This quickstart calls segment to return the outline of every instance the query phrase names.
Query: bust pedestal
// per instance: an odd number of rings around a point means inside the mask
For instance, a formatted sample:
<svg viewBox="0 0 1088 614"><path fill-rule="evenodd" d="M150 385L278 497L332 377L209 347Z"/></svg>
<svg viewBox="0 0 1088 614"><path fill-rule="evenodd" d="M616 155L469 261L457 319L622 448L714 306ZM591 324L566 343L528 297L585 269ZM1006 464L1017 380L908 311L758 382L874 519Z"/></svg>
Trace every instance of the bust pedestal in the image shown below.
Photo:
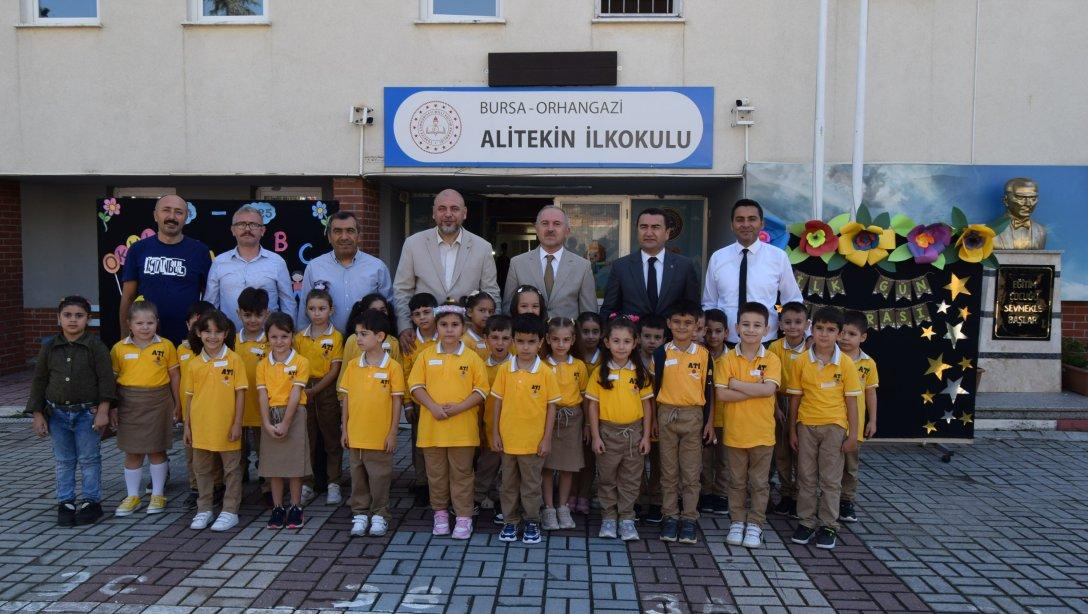
<svg viewBox="0 0 1088 614"><path fill-rule="evenodd" d="M1026 392L1055 393L1061 391L1061 335L1060 290L1061 250L994 250L1000 265L997 269L986 269L984 275L978 363L986 372L981 381L978 392Z"/></svg>

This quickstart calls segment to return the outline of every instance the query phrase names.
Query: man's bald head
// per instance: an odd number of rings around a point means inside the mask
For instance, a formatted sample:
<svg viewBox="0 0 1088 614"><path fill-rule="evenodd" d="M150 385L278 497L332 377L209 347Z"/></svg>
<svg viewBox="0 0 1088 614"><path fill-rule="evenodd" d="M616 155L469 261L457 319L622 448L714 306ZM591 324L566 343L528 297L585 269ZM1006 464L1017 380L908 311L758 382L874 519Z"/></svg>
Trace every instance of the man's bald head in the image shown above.
<svg viewBox="0 0 1088 614"><path fill-rule="evenodd" d="M467 209L464 199L460 193L453 189L444 189L435 196L432 212L432 216L440 233L445 236L453 236L460 232L462 224L467 216Z"/></svg>
<svg viewBox="0 0 1088 614"><path fill-rule="evenodd" d="M182 235L182 230L188 216L188 205L184 198L176 195L165 195L156 202L154 213L154 218L158 227L158 233L161 240L168 243L178 242Z"/></svg>

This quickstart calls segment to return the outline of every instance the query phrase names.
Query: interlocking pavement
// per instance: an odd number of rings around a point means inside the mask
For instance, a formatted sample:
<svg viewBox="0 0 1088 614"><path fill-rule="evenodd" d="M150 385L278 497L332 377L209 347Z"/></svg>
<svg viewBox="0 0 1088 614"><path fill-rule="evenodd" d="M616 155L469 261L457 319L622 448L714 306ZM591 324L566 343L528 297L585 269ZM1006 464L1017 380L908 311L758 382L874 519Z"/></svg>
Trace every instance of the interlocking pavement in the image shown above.
<svg viewBox="0 0 1088 614"><path fill-rule="evenodd" d="M539 545L500 542L489 511L482 511L475 536L465 543L429 535L429 511L413 507L408 491L406 436L402 438L392 502L395 517L386 538L350 538L351 510L324 505L321 498L307 509L307 526L298 532L264 530L267 517L256 482L248 483L239 527L221 534L188 530L191 513L182 508L185 495L184 456L179 444L172 450L169 513L106 519L90 528L55 527L54 475L50 444L31 435L28 420L0 419L0 502L0 608L6 611L201 612L275 609L393 612L818 612L847 611L1088 612L1088 438L1075 435L980 439L973 445L958 445L951 464L918 445L865 443L858 509L862 522L845 527L832 553L790 543L794 520L772 516L761 550L726 545L727 517L703 517L697 545L664 544L653 526L639 526L643 540L629 543L596 538L599 519L576 516L580 528L552 533ZM105 508L110 511L124 495L120 456L113 441L103 443Z"/></svg>

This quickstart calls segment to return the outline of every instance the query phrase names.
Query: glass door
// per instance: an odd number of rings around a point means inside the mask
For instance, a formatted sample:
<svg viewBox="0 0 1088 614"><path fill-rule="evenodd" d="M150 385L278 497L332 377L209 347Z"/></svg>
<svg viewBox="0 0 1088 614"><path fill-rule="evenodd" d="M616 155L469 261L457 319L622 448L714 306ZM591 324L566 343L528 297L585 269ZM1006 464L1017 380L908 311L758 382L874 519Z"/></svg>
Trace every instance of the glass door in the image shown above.
<svg viewBox="0 0 1088 614"><path fill-rule="evenodd" d="M571 234L567 241L566 248L590 261L596 282L597 295L600 300L603 296L613 260L629 252L629 224L630 202L623 197L603 198L556 197L556 204L565 210L571 227Z"/></svg>
<svg viewBox="0 0 1088 614"><path fill-rule="evenodd" d="M671 253L683 254L694 260L699 271L705 271L706 260L705 255L705 216L706 212L705 199L699 198L659 198L647 199L633 198L631 202L631 217L630 242L634 250L638 244L636 217L644 210L651 207L662 209L665 213L670 231L666 249Z"/></svg>

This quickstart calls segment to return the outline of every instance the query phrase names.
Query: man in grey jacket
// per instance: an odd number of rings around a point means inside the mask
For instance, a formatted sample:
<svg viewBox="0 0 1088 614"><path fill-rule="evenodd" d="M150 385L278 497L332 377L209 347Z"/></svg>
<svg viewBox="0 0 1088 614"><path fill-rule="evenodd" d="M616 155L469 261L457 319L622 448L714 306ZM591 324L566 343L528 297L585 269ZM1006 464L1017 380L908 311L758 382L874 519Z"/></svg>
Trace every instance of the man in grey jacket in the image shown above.
<svg viewBox="0 0 1088 614"><path fill-rule="evenodd" d="M574 253L565 250L565 243L570 233L570 226L565 212L557 206L546 206L538 212L535 224L539 246L531 251L518 255L511 260L503 297L503 311L509 313L513 295L519 286L525 284L534 286L543 293L549 317L559 316L574 319L583 311L596 312L598 308L594 279L589 261Z"/></svg>

